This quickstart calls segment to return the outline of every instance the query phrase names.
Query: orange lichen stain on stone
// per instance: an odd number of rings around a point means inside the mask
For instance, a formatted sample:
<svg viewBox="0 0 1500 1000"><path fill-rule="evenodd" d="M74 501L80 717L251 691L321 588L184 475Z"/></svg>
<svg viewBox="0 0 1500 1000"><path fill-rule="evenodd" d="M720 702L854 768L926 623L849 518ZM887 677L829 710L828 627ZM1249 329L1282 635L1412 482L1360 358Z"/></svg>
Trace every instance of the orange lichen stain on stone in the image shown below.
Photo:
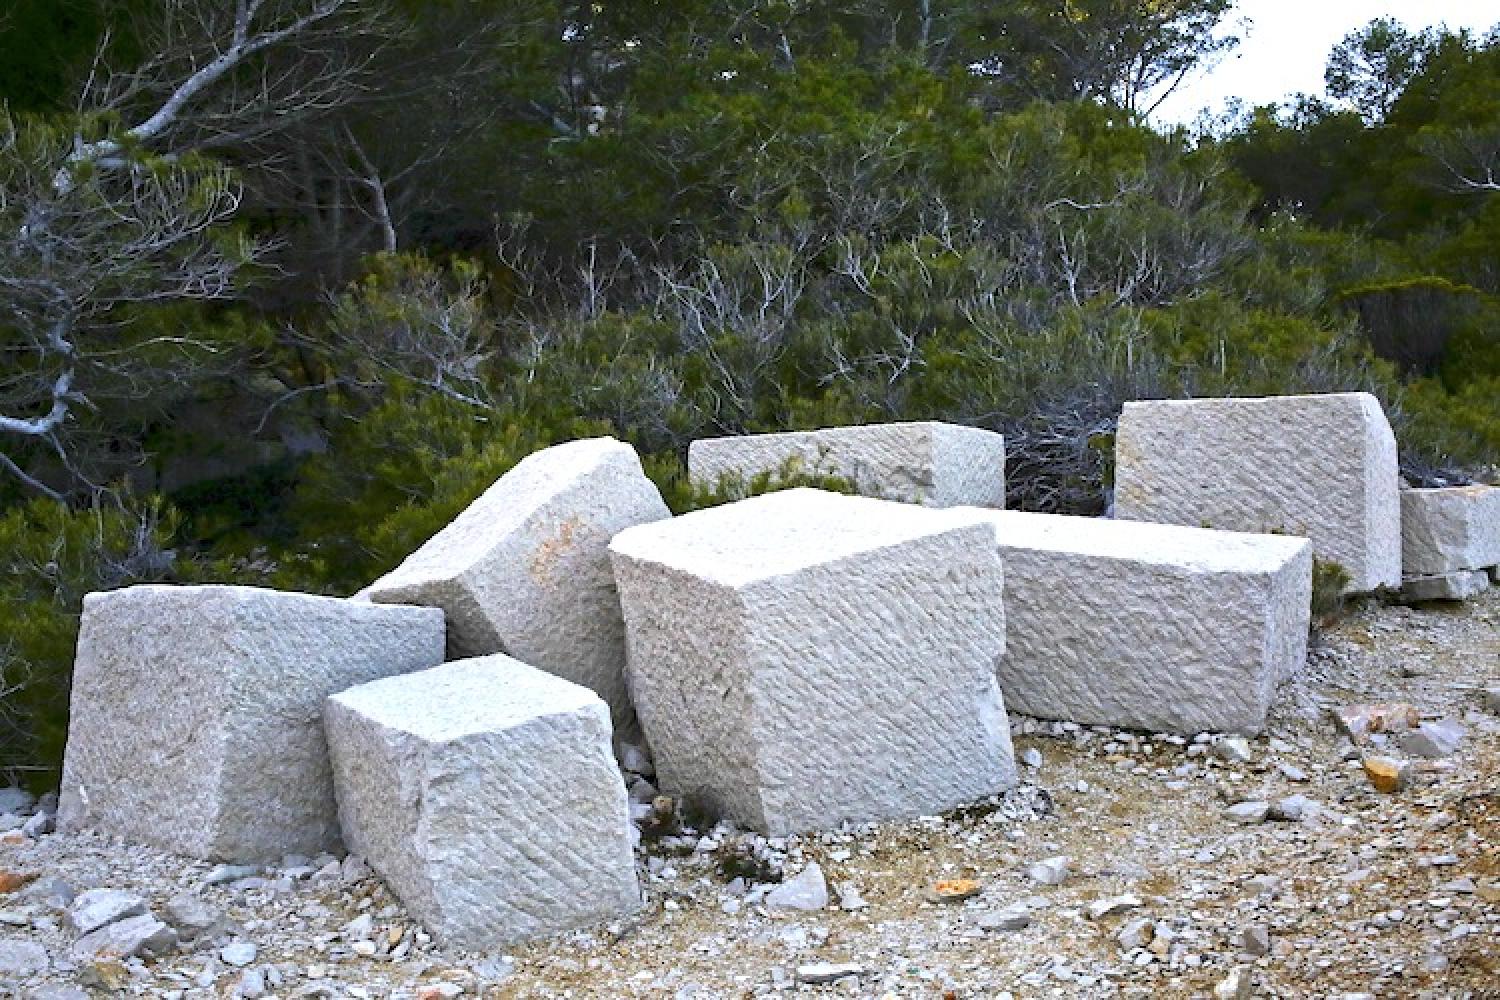
<svg viewBox="0 0 1500 1000"><path fill-rule="evenodd" d="M530 560L529 571L533 579L539 582L548 582L552 579L555 566L564 554L574 546L576 537L583 525L581 518L574 516L565 520L558 526L557 533L538 547Z"/></svg>

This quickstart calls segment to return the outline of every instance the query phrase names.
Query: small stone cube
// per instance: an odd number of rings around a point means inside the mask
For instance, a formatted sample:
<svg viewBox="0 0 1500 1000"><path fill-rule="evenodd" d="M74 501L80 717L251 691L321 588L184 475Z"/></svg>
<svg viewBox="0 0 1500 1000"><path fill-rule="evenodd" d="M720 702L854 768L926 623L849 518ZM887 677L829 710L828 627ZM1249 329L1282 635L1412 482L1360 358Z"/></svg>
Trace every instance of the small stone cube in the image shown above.
<svg viewBox="0 0 1500 1000"><path fill-rule="evenodd" d="M1500 565L1500 486L1473 485L1460 487L1403 490L1400 495L1402 503L1403 572L1411 577L1434 576L1468 570L1481 570Z"/></svg>
<svg viewBox="0 0 1500 1000"><path fill-rule="evenodd" d="M435 937L452 946L484 951L629 913L640 905L626 792L613 756L608 708L591 690L499 654L449 663L422 672L361 685L328 698L324 711L345 838Z"/></svg>

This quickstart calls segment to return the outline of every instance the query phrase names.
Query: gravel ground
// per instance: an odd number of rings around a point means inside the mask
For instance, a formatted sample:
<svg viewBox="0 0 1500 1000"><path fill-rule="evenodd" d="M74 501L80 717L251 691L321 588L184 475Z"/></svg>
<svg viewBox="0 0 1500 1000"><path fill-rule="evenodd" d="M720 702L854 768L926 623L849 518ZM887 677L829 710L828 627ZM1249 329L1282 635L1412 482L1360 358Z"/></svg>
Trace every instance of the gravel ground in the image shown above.
<svg viewBox="0 0 1500 1000"><path fill-rule="evenodd" d="M492 956L449 953L427 939L358 859L287 859L283 866L253 873L225 870L93 836L0 834L0 996L60 1000L103 992L156 997L623 997L716 998L793 992L868 997L1500 997L1500 719L1484 705L1484 688L1500 685L1500 588L1462 607L1413 609L1367 604L1320 636L1303 675L1283 689L1269 734L1243 743L1205 734L1190 740L1013 719L1026 783L1009 797L941 817L772 841L726 829L649 831L638 859L648 903L633 920ZM156 915L182 923L182 892L208 907L201 936L153 960L74 961L63 901L72 893L100 887L138 894ZM1392 747L1355 747L1332 720L1335 707L1408 701L1426 718L1459 720L1466 734L1455 755L1415 762L1404 789L1377 793L1360 759ZM784 875L807 889L814 861L827 881L829 904L813 911L785 907L771 882ZM1058 885L1033 864L1062 856Z"/></svg>

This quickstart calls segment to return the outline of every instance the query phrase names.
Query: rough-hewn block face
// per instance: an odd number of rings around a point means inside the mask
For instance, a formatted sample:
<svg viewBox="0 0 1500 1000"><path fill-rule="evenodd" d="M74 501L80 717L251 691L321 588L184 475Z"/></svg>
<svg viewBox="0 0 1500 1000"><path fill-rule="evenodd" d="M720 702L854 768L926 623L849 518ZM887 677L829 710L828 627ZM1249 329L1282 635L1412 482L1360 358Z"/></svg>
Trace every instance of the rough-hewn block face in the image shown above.
<svg viewBox="0 0 1500 1000"><path fill-rule="evenodd" d="M72 708L60 814L66 826L86 826L204 859L269 860L291 853L311 855L340 846L329 760L319 715L324 697L357 683L433 666L443 659L444 623L441 611L229 586L152 586L89 595L85 597L72 692Z"/></svg>
<svg viewBox="0 0 1500 1000"><path fill-rule="evenodd" d="M1126 403L1117 433L1115 511L1118 518L1247 532L1274 532L1310 538L1316 558L1337 563L1349 572L1351 593L1398 586L1401 578L1401 535L1395 438L1377 400L1365 392L1249 399L1203 399Z"/></svg>
<svg viewBox="0 0 1500 1000"><path fill-rule="evenodd" d="M499 654L449 663L430 670L360 686L329 698L324 710L346 842L369 862L426 928L446 944L474 950L492 950L517 941L570 929L630 912L641 904L634 864L627 796L613 757L608 708L594 692Z"/></svg>
<svg viewBox="0 0 1500 1000"><path fill-rule="evenodd" d="M1002 508L1005 502L1005 448L1003 436L981 429L937 422L907 422L697 440L689 448L689 474L696 485L713 489L725 475L749 480L762 473L780 473L791 461L798 471L847 479L862 495L935 507L963 505Z"/></svg>
<svg viewBox="0 0 1500 1000"><path fill-rule="evenodd" d="M1304 664L1310 615L1311 547L1307 540L1283 536L1243 534L1170 525L1006 511L964 511L995 528L1005 566L1007 651L996 666L1008 708L1042 718L1182 734L1215 731L1255 733L1263 729L1276 686Z"/></svg>
<svg viewBox="0 0 1500 1000"><path fill-rule="evenodd" d="M935 812L994 793L1016 782L1007 720L992 666L1004 649L1003 575L992 529L948 512L799 488L623 531L611 547L627 625L630 686L666 792L694 798L740 823L774 834Z"/></svg>
<svg viewBox="0 0 1500 1000"><path fill-rule="evenodd" d="M457 518L392 571L361 594L376 602L428 605L442 608L448 615L450 656L462 657L501 652L595 690L609 704L616 729L624 735L634 730L634 720L623 678L625 655L623 626L607 553L609 539L626 527L670 517L670 513L630 446L609 437L560 444L527 457L499 480Z"/></svg>
<svg viewBox="0 0 1500 1000"><path fill-rule="evenodd" d="M1490 574L1483 570L1463 570L1441 575L1408 578L1402 584L1402 598L1412 602L1437 601L1459 601L1469 599L1485 592L1491 584Z"/></svg>
<svg viewBox="0 0 1500 1000"><path fill-rule="evenodd" d="M1400 495L1402 507L1403 571L1408 576L1442 575L1462 570L1478 570L1500 565L1500 489L1486 484L1451 488L1403 490Z"/></svg>

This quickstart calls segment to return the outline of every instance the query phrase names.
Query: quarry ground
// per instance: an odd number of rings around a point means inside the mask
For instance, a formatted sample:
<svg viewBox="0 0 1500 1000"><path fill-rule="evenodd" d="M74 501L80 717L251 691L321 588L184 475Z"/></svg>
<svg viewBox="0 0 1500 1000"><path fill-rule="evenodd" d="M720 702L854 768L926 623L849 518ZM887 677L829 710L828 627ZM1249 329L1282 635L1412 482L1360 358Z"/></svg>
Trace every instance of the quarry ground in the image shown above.
<svg viewBox="0 0 1500 1000"><path fill-rule="evenodd" d="M1483 689L1500 681L1500 588L1462 606L1413 609L1368 603L1321 633L1302 676L1282 689L1269 733L1250 741L1248 762L1203 743L1017 720L1016 752L1039 751L1040 765L1022 767L1026 785L1002 802L918 821L780 841L718 831L700 844L698 831L649 840L639 859L648 902L636 919L493 956L450 954L426 939L362 866L318 860L203 887L210 866L89 835L53 835L0 847L0 872L36 879L0 897L0 940L45 947L51 968L24 979L0 969L0 997L75 998L81 978L95 991L180 998L235 996L314 997L741 997L782 993L870 997L1192 997L1500 997L1500 719L1483 707ZM68 959L70 937L48 892L93 887L133 890L160 912L169 897L190 889L223 914L227 930L161 959L100 965ZM1461 719L1467 734L1456 755L1425 763L1396 794L1377 793L1329 709L1351 703L1408 701L1425 716ZM812 912L767 907L755 882L773 867L792 875L816 860L831 886L829 906ZM1302 795L1300 821L1236 822L1226 807L1249 800L1277 802ZM1068 856L1069 875L1057 886L1032 880L1027 866L1053 856ZM973 879L979 893L959 902L932 901L936 882ZM1091 918L1089 905L1116 898L1118 912ZM844 972L834 983L801 982Z"/></svg>

